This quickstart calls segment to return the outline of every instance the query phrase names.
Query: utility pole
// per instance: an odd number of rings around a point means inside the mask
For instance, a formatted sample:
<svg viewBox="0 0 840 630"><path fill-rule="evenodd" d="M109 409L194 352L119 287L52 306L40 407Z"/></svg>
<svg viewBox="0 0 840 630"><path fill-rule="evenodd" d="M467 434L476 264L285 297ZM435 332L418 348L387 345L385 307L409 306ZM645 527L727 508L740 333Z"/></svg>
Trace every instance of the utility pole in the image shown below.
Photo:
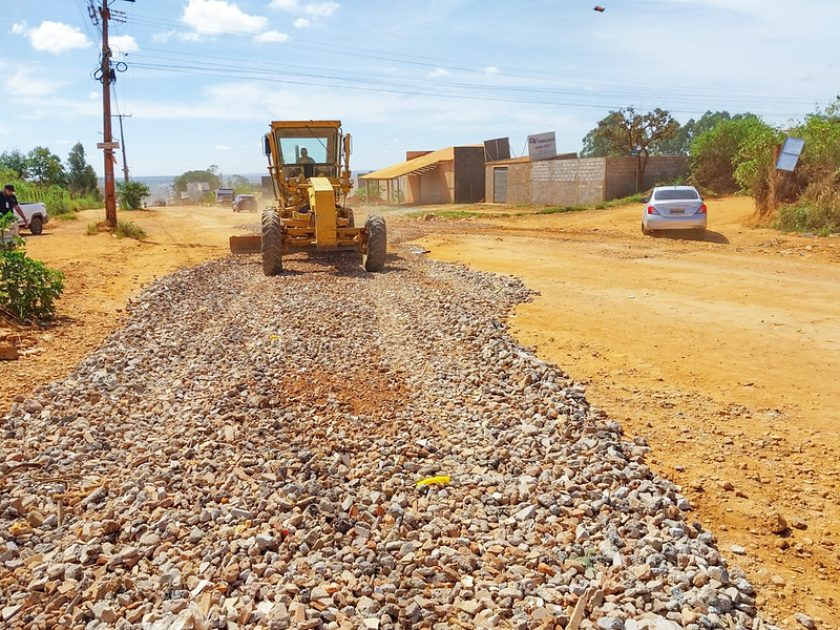
<svg viewBox="0 0 840 630"><path fill-rule="evenodd" d="M109 227L114 228L117 224L114 172L113 143L112 135L110 94L111 78L111 52L108 37L108 28L110 16L110 9L108 5L108 0L101 0L99 11L102 23L102 41L101 78L103 89L103 123L104 141L102 145L104 152L104 178L106 221Z"/></svg>
<svg viewBox="0 0 840 630"><path fill-rule="evenodd" d="M124 180L126 184L129 183L129 169L127 164L125 143L124 139L123 120L125 118L130 118L131 114L118 114L113 116L119 119L120 133L120 144L122 152L123 166Z"/></svg>

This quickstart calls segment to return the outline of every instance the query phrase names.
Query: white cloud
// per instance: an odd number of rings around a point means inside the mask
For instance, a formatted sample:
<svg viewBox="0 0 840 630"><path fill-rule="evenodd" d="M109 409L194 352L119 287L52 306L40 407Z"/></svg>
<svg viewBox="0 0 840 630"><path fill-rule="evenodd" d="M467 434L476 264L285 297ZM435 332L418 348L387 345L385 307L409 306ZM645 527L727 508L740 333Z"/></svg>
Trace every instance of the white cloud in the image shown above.
<svg viewBox="0 0 840 630"><path fill-rule="evenodd" d="M204 36L199 33L195 32L181 32L177 34L177 40L184 42L199 42L205 40Z"/></svg>
<svg viewBox="0 0 840 630"><path fill-rule="evenodd" d="M486 66L483 71L487 74L497 74L499 71L498 67L494 66Z"/></svg>
<svg viewBox="0 0 840 630"><path fill-rule="evenodd" d="M222 0L190 0L182 13L182 21L199 33L207 35L230 34L244 34L255 33L263 30L268 22L267 17L247 14L235 4Z"/></svg>
<svg viewBox="0 0 840 630"><path fill-rule="evenodd" d="M11 30L12 33L26 36L35 50L59 54L70 50L90 47L91 43L79 28L62 23L50 21L44 21L37 27L30 29L24 21L14 24Z"/></svg>
<svg viewBox="0 0 840 630"><path fill-rule="evenodd" d="M447 70L442 68L436 67L431 71L427 73L427 78L439 78L447 76L450 74Z"/></svg>
<svg viewBox="0 0 840 630"><path fill-rule="evenodd" d="M165 43L169 41L176 33L175 29L164 32L152 34L152 41L155 43Z"/></svg>
<svg viewBox="0 0 840 630"><path fill-rule="evenodd" d="M302 29L307 28L311 26L311 22L308 18L300 17L294 21L294 27L298 29Z"/></svg>
<svg viewBox="0 0 840 630"><path fill-rule="evenodd" d="M11 74L8 81L8 88L13 95L24 97L44 97L55 93L68 84L67 82L46 79L42 78L42 74L31 69L17 68Z"/></svg>
<svg viewBox="0 0 840 630"><path fill-rule="evenodd" d="M112 50L118 54L124 56L130 53L139 51L140 50L139 46L133 36L129 35L117 35L109 38Z"/></svg>
<svg viewBox="0 0 840 630"><path fill-rule="evenodd" d="M269 6L287 12L317 18L321 18L330 17L339 10L340 4L333 1L320 1L302 2L298 0L272 0Z"/></svg>
<svg viewBox="0 0 840 630"><path fill-rule="evenodd" d="M269 30L255 36L254 41L261 43L275 43L288 41L289 37L287 34L274 30Z"/></svg>
<svg viewBox="0 0 840 630"><path fill-rule="evenodd" d="M216 144L215 149L219 151L231 151L232 147L225 145L217 145Z"/></svg>

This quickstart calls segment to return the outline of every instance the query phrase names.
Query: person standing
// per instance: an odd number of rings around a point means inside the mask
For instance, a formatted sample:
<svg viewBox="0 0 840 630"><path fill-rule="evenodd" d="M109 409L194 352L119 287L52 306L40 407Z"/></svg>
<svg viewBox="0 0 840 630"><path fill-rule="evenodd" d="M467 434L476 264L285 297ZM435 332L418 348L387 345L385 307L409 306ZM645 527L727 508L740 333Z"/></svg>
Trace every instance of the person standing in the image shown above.
<svg viewBox="0 0 840 630"><path fill-rule="evenodd" d="M8 184L4 186L2 197L0 197L0 216L4 216L8 214L17 213L25 227L27 223L26 218L15 195L15 189L13 185ZM18 235L18 223L14 222L11 227L12 234Z"/></svg>

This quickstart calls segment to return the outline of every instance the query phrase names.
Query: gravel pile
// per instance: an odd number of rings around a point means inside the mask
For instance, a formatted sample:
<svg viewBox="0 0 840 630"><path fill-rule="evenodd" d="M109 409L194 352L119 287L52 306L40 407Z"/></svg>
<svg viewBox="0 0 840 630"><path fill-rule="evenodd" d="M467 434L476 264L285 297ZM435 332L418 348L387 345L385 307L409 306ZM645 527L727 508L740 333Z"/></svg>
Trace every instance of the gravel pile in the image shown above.
<svg viewBox="0 0 840 630"><path fill-rule="evenodd" d="M67 379L44 387L33 399L19 402L0 423L0 621L4 627L149 628L544 628L655 629L759 628L753 589L740 573L727 570L709 533L690 520L690 506L673 485L653 475L645 463L646 443L622 439L621 427L587 403L584 388L511 341L504 322L512 307L529 295L515 280L395 256L385 274L365 275L351 259L290 259L282 277L264 278L253 258L221 260L169 276L150 287L132 307L129 321Z"/></svg>

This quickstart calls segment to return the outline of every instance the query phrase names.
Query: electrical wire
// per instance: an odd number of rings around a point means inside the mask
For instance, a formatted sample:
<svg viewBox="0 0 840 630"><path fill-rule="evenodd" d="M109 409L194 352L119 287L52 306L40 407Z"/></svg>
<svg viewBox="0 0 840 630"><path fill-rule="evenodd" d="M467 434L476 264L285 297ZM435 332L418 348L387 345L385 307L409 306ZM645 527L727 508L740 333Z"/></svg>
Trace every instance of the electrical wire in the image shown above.
<svg viewBox="0 0 840 630"><path fill-rule="evenodd" d="M430 69L442 68L487 76L486 66L479 64L467 64L447 59L388 52L361 47L337 44L329 41L309 42L305 40L291 40L277 45L288 48L300 48L319 51L327 49L335 50L352 56L415 66ZM613 85L648 90L652 85L642 82L594 77L588 76L585 80L578 77L564 77L526 69L508 67L506 72L503 68L492 76L503 78L507 78L555 83L561 81L567 84L578 85L588 91L595 85ZM784 96L759 94L734 90L727 90L727 94L734 97L747 98L760 104L769 100L797 104L813 105L813 101ZM169 28L177 33L196 33L185 28L182 22L136 14L133 19L139 24ZM684 86L670 82L667 87L673 92L683 92L686 99L707 94L698 90L697 86ZM229 34L213 34L212 38L217 38L254 44L253 36ZM634 93L634 99L639 93Z"/></svg>
<svg viewBox="0 0 840 630"><path fill-rule="evenodd" d="M284 75L366 83L378 86L386 85L406 88L416 86L432 89L453 89L476 90L486 92L510 92L521 94L555 95L577 97L594 94L591 90L583 91L564 88L556 88L535 86L487 84L471 82L451 81L438 83L411 77L378 77L373 81L368 73L343 72L329 75L329 69L291 64L271 64L239 58L183 53L169 53L156 49L145 48L143 52L133 57L140 62L176 62L172 57L182 57L195 60L193 64L212 65L211 69L240 73L245 69L256 74L263 73L276 76L279 69L285 68ZM669 101L673 103L696 104L700 102L708 102L710 107L719 106L729 103L742 104L746 103L763 104L768 103L768 97L763 97L759 99L729 98L705 95L660 95L648 93L648 97ZM604 91L599 94L604 97L619 100L636 97L635 95L612 91ZM809 107L813 104L809 99L790 100L785 104Z"/></svg>

